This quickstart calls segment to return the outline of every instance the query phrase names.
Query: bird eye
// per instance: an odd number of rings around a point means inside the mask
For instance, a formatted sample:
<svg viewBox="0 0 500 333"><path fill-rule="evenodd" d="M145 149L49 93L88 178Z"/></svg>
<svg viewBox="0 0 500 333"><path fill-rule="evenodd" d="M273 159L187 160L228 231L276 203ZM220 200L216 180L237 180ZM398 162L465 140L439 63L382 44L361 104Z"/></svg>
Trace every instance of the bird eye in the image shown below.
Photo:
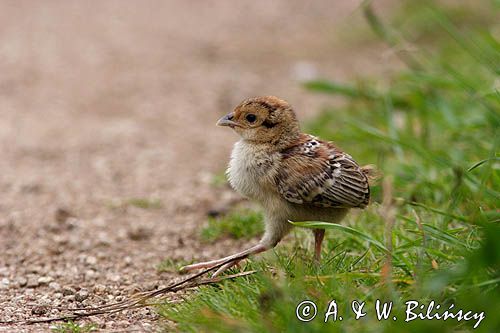
<svg viewBox="0 0 500 333"><path fill-rule="evenodd" d="M256 115L252 114L247 114L249 115L246 115L245 119L249 122L251 123L255 122L257 118Z"/></svg>

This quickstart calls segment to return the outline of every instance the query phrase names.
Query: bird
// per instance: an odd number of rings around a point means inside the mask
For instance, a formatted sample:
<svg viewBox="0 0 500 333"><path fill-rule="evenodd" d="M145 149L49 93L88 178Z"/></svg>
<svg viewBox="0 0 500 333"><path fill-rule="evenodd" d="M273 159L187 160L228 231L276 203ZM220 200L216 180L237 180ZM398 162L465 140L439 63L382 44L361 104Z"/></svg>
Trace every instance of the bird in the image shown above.
<svg viewBox="0 0 500 333"><path fill-rule="evenodd" d="M217 276L248 256L260 253L274 248L294 226L288 221L319 221L338 223L345 217L351 208L365 208L370 202L370 190L369 181L372 170L372 166L360 167L354 159L331 142L319 138L302 132L294 110L289 103L275 96L252 97L243 101L231 112L219 119L215 125L232 128L241 138L234 144L226 174L231 187L245 197L260 204L264 213L265 232L259 242L248 249L220 259L188 265L180 269L184 272L221 265L212 276ZM325 229L314 229L314 261L320 262L322 244L325 234Z"/></svg>

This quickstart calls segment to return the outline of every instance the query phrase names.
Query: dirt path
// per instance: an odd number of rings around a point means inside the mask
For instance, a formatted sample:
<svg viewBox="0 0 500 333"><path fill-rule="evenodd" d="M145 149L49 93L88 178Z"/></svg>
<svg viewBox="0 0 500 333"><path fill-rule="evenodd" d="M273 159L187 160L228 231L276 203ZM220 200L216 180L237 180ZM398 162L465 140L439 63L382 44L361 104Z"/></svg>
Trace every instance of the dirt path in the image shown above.
<svg viewBox="0 0 500 333"><path fill-rule="evenodd" d="M26 2L3 1L0 10L0 319L16 319L58 314L44 305L88 305L120 299L135 289L146 289L165 284L175 274L158 274L155 267L162 259L201 259L223 254L230 247L241 247L242 243L228 241L209 249L196 240L197 230L206 220L206 211L220 199L209 184L210 175L224 169L235 134L214 126L215 121L242 99L253 95L274 94L289 100L303 119L317 111L324 99L301 89L296 78L314 75L315 67L322 76L342 79L366 72L375 62L369 53L361 55L346 47L341 48L333 37L340 26L347 27L356 6L355 1L312 1L247 1L237 7L221 1L198 2L195 8L187 1ZM149 309L93 319L105 330L150 331L156 326L155 315ZM0 331L46 331L50 325L0 327ZM132 198L144 198L162 206L142 209L126 203Z"/></svg>

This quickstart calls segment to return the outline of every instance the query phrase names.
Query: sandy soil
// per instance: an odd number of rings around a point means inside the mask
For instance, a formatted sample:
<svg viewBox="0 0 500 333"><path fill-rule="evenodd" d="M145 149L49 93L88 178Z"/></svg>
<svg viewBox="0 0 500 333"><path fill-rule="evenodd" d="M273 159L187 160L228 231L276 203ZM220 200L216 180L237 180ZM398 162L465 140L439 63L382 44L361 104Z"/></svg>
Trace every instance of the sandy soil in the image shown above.
<svg viewBox="0 0 500 333"><path fill-rule="evenodd" d="M328 100L303 90L296 80L317 75L341 80L386 68L388 61L374 45L364 48L339 42L337 32L354 28L362 21L354 19L358 1L243 1L237 6L228 1L199 1L194 7L190 1L1 1L0 9L0 320L56 315L58 311L45 305L92 305L121 299L135 290L144 290L167 284L176 274L158 273L155 266L165 258L188 260L212 258L243 247L242 242L227 240L213 246L202 245L197 238L198 229L206 222L206 211L228 196L210 185L211 175L224 169L235 135L228 130L215 127L215 121L245 97L272 94L290 100L302 120L312 115ZM102 329L110 331L153 331L159 324L153 310L140 310L92 319ZM0 325L0 331L50 331L49 325ZM143 209L125 203L131 198L145 198L161 202L161 208Z"/></svg>

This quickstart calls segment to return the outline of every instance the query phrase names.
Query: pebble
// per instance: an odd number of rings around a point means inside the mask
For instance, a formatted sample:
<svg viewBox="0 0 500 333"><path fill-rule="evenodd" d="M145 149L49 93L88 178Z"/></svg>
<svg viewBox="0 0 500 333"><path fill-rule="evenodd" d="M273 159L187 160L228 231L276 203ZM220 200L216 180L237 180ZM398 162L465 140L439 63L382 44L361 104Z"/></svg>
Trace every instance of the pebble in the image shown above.
<svg viewBox="0 0 500 333"><path fill-rule="evenodd" d="M153 326L151 324L147 323L143 323L142 326L143 329L147 331L151 331L153 330Z"/></svg>
<svg viewBox="0 0 500 333"><path fill-rule="evenodd" d="M76 291L72 288L67 286L65 287L63 287L62 292L63 295L66 296L74 295Z"/></svg>
<svg viewBox="0 0 500 333"><path fill-rule="evenodd" d="M80 289L75 295L75 300L78 302L82 302L89 297L89 293L88 290L84 289Z"/></svg>
<svg viewBox="0 0 500 333"><path fill-rule="evenodd" d="M71 212L63 208L58 208L55 212L54 216L56 221L60 223L62 223L66 222L69 218L74 216Z"/></svg>
<svg viewBox="0 0 500 333"><path fill-rule="evenodd" d="M111 240L110 240L108 235L105 233L100 233L97 237L98 244L102 246L109 246L111 244Z"/></svg>
<svg viewBox="0 0 500 333"><path fill-rule="evenodd" d="M126 256L124 259L125 266L130 266L132 263L132 258L130 256Z"/></svg>
<svg viewBox="0 0 500 333"><path fill-rule="evenodd" d="M85 263L89 265L95 265L97 262L97 258L93 256L87 256L85 260Z"/></svg>
<svg viewBox="0 0 500 333"><path fill-rule="evenodd" d="M18 285L21 287L25 287L27 285L28 281L25 277L20 277L17 281Z"/></svg>
<svg viewBox="0 0 500 333"><path fill-rule="evenodd" d="M33 307L31 311L33 315L42 315L48 312L49 308L49 306L45 305L37 305Z"/></svg>
<svg viewBox="0 0 500 333"><path fill-rule="evenodd" d="M106 277L107 279L111 281L116 282L120 281L121 277L119 274L108 273Z"/></svg>
<svg viewBox="0 0 500 333"><path fill-rule="evenodd" d="M107 254L104 252L98 252L97 254L97 258L100 259L104 259L108 258L108 254Z"/></svg>
<svg viewBox="0 0 500 333"><path fill-rule="evenodd" d="M91 269L90 269L85 272L85 278L88 279L93 279L98 275L97 272Z"/></svg>
<svg viewBox="0 0 500 333"><path fill-rule="evenodd" d="M8 289L10 284L10 282L8 278L3 278L1 281L0 285L0 289Z"/></svg>
<svg viewBox="0 0 500 333"><path fill-rule="evenodd" d="M106 292L106 286L105 286L101 284L98 284L94 286L93 291L94 293L101 294Z"/></svg>
<svg viewBox="0 0 500 333"><path fill-rule="evenodd" d="M49 284L49 288L56 291L59 291L61 288L60 284L56 282L50 282Z"/></svg>
<svg viewBox="0 0 500 333"><path fill-rule="evenodd" d="M38 280L37 279L39 285L44 285L48 284L53 281L53 278L49 276L42 276L44 277L39 277Z"/></svg>
<svg viewBox="0 0 500 333"><path fill-rule="evenodd" d="M30 277L27 281L26 287L27 286L29 288L35 288L39 286L40 284L37 278L35 277Z"/></svg>
<svg viewBox="0 0 500 333"><path fill-rule="evenodd" d="M148 291L154 290L158 288L159 284L157 281L154 281L150 282L146 282L144 286L144 288L147 292Z"/></svg>
<svg viewBox="0 0 500 333"><path fill-rule="evenodd" d="M39 266L32 266L28 268L27 267L27 272L30 273L36 274L41 272L42 268Z"/></svg>
<svg viewBox="0 0 500 333"><path fill-rule="evenodd" d="M150 229L140 226L128 230L127 235L129 239L136 241L145 240L149 239L152 235L152 231Z"/></svg>

